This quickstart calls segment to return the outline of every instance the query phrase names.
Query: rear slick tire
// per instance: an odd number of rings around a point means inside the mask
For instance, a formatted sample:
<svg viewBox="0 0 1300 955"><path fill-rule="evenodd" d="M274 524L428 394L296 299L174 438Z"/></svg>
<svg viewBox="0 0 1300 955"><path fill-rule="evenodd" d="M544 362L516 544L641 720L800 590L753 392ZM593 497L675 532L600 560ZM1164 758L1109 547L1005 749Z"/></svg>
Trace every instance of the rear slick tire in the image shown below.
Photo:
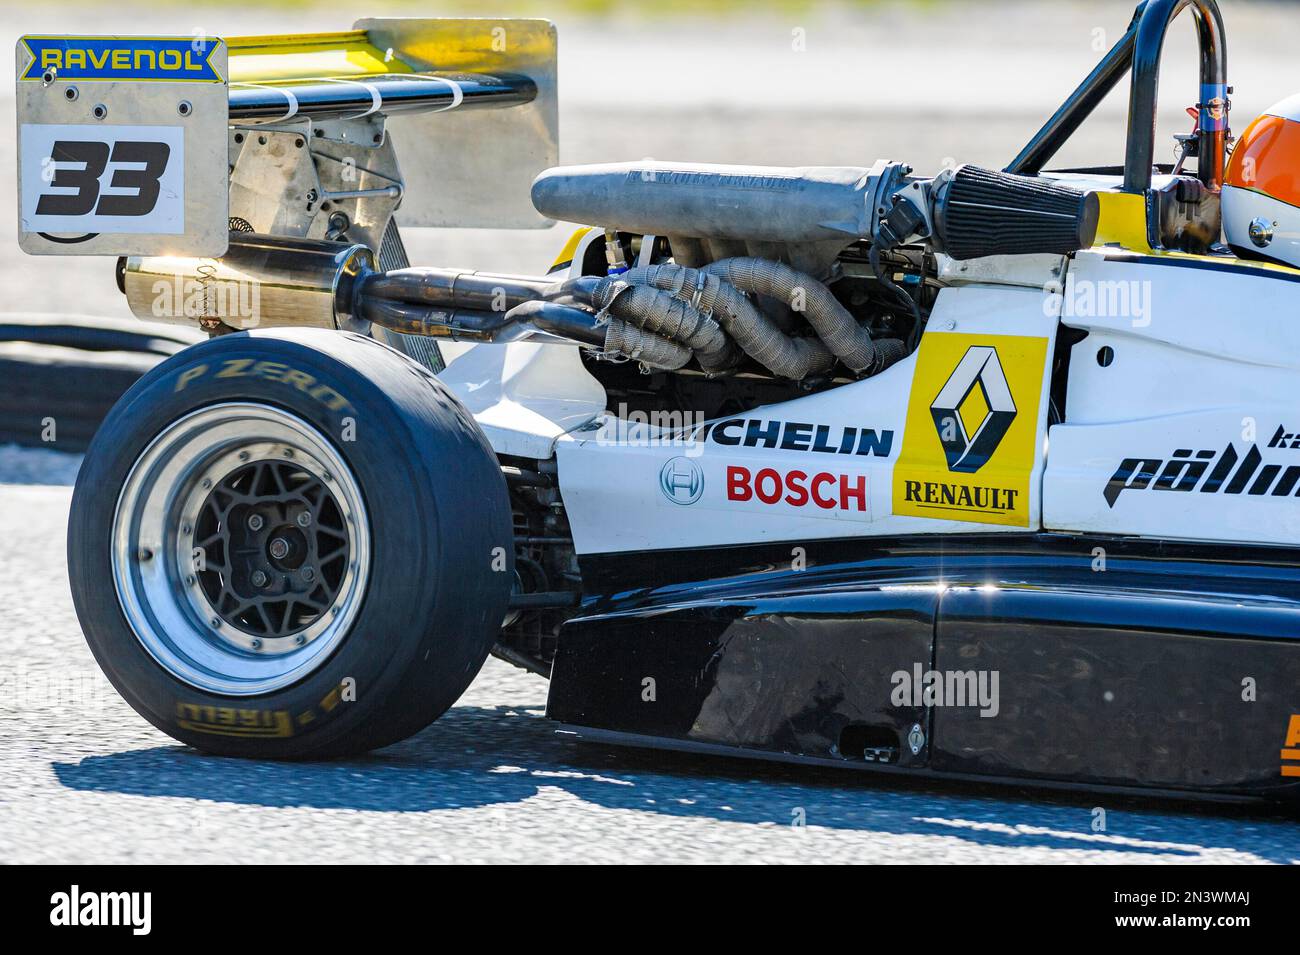
<svg viewBox="0 0 1300 955"><path fill-rule="evenodd" d="M514 574L512 528L507 489L494 453L471 416L430 372L387 346L357 335L310 329L230 334L190 347L149 372L114 406L89 448L74 491L69 522L68 561L74 604L91 650L111 682L134 709L171 737L209 753L258 758L324 758L360 753L404 739L428 725L454 703L479 671L505 616Z"/></svg>

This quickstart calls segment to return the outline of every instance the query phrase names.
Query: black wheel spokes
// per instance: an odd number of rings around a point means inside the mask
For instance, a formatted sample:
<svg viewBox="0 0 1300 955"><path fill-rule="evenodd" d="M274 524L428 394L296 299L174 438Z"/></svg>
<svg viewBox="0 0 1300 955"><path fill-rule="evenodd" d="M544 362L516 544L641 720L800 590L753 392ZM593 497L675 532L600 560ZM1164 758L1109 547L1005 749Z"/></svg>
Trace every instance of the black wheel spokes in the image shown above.
<svg viewBox="0 0 1300 955"><path fill-rule="evenodd" d="M350 535L338 503L324 482L290 459L252 461L229 474L214 487L201 508L193 530L196 553L196 577L215 614L232 626L259 639L289 638L301 633L332 610L347 572L350 553Z"/></svg>

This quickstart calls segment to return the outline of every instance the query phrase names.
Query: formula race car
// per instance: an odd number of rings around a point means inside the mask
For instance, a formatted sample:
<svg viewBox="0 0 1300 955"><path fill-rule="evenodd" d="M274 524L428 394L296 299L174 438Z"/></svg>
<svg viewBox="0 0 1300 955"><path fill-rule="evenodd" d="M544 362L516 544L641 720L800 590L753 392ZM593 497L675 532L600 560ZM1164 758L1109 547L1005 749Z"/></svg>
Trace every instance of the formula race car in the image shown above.
<svg viewBox="0 0 1300 955"><path fill-rule="evenodd" d="M547 716L571 738L901 773L1241 797L1300 794L1300 96L1269 110L1233 144L1222 18L1213 0L1146 0L1117 44L1004 171L961 165L921 177L906 163L796 168L653 162L557 167L554 28L538 20L370 19L343 33L253 38L24 37L18 48L21 246L30 253L115 255L119 288L138 317L197 325L211 334L150 371L114 408L88 449L72 502L67 555L75 606L94 656L125 699L157 728L203 751L245 757L312 758L357 753L409 737L451 707L491 653L550 678ZM581 224L547 272L525 276L408 266L396 219L409 226L542 227L556 220ZM1178 138L1176 165L1154 164L1158 63L1168 26L1190 8L1200 45L1195 132ZM1043 171L1061 145L1126 74L1131 96L1124 167Z"/></svg>

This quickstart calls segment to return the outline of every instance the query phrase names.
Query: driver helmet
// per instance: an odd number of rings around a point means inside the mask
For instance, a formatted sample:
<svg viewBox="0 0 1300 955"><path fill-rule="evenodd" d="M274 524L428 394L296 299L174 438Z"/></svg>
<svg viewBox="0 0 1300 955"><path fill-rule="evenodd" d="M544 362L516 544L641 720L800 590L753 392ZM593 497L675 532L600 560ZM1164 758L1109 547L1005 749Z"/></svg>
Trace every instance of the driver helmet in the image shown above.
<svg viewBox="0 0 1300 955"><path fill-rule="evenodd" d="M1273 106L1249 125L1238 141L1229 162L1222 195L1224 229L1228 245L1242 257L1268 260L1300 268L1300 93Z"/></svg>

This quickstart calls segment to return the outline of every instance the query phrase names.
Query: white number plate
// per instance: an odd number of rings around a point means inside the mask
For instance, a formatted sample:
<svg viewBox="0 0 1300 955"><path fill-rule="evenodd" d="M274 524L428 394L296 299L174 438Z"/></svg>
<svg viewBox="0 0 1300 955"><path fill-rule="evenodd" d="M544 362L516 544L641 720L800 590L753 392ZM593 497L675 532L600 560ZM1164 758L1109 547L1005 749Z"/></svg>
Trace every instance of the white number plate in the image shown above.
<svg viewBox="0 0 1300 955"><path fill-rule="evenodd" d="M183 234L185 230L184 175L184 129L176 126L23 125L21 129L22 171L21 217L23 231L48 234L123 233Z"/></svg>

